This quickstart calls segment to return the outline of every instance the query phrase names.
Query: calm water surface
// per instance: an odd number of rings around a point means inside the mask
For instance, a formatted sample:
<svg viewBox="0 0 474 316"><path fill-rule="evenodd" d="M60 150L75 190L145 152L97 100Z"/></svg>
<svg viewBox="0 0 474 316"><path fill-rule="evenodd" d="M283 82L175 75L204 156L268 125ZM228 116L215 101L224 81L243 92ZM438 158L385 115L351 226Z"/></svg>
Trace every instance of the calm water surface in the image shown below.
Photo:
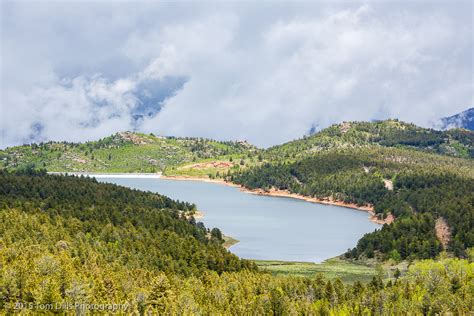
<svg viewBox="0 0 474 316"><path fill-rule="evenodd" d="M182 181L158 179L134 178L100 178L99 181L104 181L142 190L156 192L183 201L195 203L200 211L204 213L204 218L200 219L208 228L217 227L225 234L241 241L229 249L241 258L258 259L319 262L338 255L355 246L358 239L366 233L374 230L379 226L369 221L367 212L341 207L317 204L295 199L280 197L261 196L242 192L237 188L218 184L195 181Z"/></svg>

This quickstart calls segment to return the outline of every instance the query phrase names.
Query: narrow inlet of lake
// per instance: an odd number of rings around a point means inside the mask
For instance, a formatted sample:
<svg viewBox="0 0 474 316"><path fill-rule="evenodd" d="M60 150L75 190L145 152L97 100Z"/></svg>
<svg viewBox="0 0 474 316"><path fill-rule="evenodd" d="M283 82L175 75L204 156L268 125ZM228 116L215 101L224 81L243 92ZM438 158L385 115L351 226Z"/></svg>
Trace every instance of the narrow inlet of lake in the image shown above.
<svg viewBox="0 0 474 316"><path fill-rule="evenodd" d="M241 191L235 187L197 181L186 181L145 178L118 178L101 176L98 181L108 182L145 191L156 192L178 200L195 203L199 211L204 212L204 218L197 220L203 222L209 228L218 227L225 234L240 241L229 249L241 258L254 259L319 262L344 253L347 249L355 246L358 240L366 233L374 231L379 225L369 221L367 212L336 206L318 204L290 198L265 196L250 194Z"/></svg>

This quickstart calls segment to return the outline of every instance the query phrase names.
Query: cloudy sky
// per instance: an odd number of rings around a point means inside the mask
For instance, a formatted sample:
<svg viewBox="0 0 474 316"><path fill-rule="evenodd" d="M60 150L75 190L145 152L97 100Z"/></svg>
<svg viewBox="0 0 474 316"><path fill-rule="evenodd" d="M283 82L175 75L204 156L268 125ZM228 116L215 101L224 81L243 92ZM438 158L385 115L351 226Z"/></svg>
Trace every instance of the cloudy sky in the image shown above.
<svg viewBox="0 0 474 316"><path fill-rule="evenodd" d="M346 120L372 120L392 117L428 126L441 117L462 111L473 105L473 5L471 1L434 1L290 2L180 2L119 2L1 1L1 148L34 141L59 140L80 141L97 139L119 131L132 130L179 136L199 136L220 139L246 139L262 147L301 137L313 127L317 129Z"/></svg>

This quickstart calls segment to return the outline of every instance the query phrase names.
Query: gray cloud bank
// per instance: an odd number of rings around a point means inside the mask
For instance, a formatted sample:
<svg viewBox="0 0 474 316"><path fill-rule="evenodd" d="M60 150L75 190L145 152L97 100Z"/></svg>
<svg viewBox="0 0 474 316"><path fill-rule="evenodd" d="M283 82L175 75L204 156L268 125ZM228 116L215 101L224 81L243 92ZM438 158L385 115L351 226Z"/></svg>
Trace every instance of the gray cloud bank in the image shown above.
<svg viewBox="0 0 474 316"><path fill-rule="evenodd" d="M44 2L6 1L2 3L1 92L1 148L33 141L61 140L78 141L97 139L118 131L131 130L178 136L197 136L221 139L246 139L258 145L267 146L300 137L313 126L320 128L345 120L368 120L395 117L427 126L440 118L466 109L473 104L473 10L471 2L436 2L290 3L192 3L110 2Z"/></svg>

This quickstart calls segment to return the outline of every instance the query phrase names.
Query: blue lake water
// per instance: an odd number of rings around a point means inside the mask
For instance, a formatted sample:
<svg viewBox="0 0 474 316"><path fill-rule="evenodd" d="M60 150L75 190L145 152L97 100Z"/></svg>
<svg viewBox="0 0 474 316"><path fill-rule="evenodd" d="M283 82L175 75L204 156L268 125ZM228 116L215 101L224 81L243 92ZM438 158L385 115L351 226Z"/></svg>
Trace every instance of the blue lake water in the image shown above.
<svg viewBox="0 0 474 316"><path fill-rule="evenodd" d="M99 181L109 182L146 191L157 192L175 199L195 203L200 211L204 213L204 218L200 219L208 228L219 227L224 234L236 238L240 242L230 248L231 252L243 258L256 259L320 262L324 260L344 253L347 249L355 246L358 239L366 233L373 231L380 226L369 221L367 212L336 206L318 204L290 198L281 197L261 196L242 192L238 188L219 184L194 181L183 181L152 178L106 178L100 177Z"/></svg>

